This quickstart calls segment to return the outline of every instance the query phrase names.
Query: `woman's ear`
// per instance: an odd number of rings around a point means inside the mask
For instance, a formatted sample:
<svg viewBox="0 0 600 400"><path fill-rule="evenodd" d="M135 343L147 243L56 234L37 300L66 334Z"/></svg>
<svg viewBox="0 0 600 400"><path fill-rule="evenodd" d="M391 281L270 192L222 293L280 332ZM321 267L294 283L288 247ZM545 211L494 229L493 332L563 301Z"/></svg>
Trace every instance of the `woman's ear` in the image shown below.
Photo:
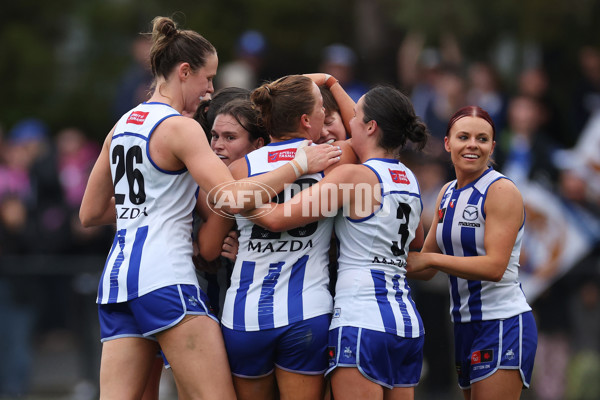
<svg viewBox="0 0 600 400"><path fill-rule="evenodd" d="M260 137L255 140L254 145L256 149L260 148L264 146L264 138Z"/></svg>
<svg viewBox="0 0 600 400"><path fill-rule="evenodd" d="M451 151L449 144L449 136L445 136L444 139L444 147L447 152L450 153Z"/></svg>
<svg viewBox="0 0 600 400"><path fill-rule="evenodd" d="M307 114L303 114L300 119L300 126L305 129L310 129L311 124L310 123L310 118Z"/></svg>
<svg viewBox="0 0 600 400"><path fill-rule="evenodd" d="M374 120L372 120L367 123L367 134L370 135L374 134L376 131L378 126L376 121Z"/></svg>
<svg viewBox="0 0 600 400"><path fill-rule="evenodd" d="M185 80L187 80L188 76L192 73L191 69L190 64L186 62L184 62L180 64L178 68L178 72L180 79Z"/></svg>

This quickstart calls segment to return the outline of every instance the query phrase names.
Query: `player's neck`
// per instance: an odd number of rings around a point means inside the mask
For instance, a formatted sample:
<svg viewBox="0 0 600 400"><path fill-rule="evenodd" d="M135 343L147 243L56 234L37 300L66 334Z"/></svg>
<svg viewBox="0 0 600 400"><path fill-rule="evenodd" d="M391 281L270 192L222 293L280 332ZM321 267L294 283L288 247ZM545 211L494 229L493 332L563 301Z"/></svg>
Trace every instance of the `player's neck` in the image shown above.
<svg viewBox="0 0 600 400"><path fill-rule="evenodd" d="M301 133L299 132L291 132L289 133L285 133L281 135L278 137L272 137L272 142L281 142L294 139L302 138L307 139L307 137Z"/></svg>

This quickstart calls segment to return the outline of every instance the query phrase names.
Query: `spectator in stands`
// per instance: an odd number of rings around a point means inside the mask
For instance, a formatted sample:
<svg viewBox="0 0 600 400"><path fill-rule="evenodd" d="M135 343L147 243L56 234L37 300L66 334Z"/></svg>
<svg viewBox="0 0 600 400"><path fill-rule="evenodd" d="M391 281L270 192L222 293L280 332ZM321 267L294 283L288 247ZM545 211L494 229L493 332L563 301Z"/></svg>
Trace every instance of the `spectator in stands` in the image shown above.
<svg viewBox="0 0 600 400"><path fill-rule="evenodd" d="M369 88L367 84L358 79L357 75L358 59L356 53L348 46L339 43L335 43L324 48L322 55L322 60L318 71L328 74L337 78L340 84L345 90L355 103L361 96L367 92Z"/></svg>

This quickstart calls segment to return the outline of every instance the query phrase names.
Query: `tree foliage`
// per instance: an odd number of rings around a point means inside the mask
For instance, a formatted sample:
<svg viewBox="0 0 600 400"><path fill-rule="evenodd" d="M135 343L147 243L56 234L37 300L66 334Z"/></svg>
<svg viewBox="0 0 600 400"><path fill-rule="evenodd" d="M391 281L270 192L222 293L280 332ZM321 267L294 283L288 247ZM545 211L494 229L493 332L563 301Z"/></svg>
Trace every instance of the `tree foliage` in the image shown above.
<svg viewBox="0 0 600 400"><path fill-rule="evenodd" d="M380 43L366 43L388 53L386 58L361 59L369 79L392 79L394 50L406 32L421 32L430 45L437 45L442 36L450 33L456 37L466 57L473 59L484 57L508 35L519 43L537 43L559 62L553 66L558 69L573 65L578 48L587 42L598 46L600 38L595 31L600 15L599 0L575 0L570 2L539 0L509 0L486 2L475 0L375 0L380 10L377 20L362 25L358 4L366 0L302 0L252 0L172 0L168 2L156 0L55 0L51 2L23 0L17 2L4 2L0 14L0 69L3 93L0 106L0 124L8 128L19 119L30 116L42 117L55 129L70 125L80 126L94 136L102 137L114 123L111 107L120 75L131 61L129 46L136 34L150 30L150 22L155 15L173 16L183 27L199 31L217 47L221 63L234 57L235 43L240 33L247 29L257 29L264 33L268 43L265 78L273 79L284 74L316 71L323 46L336 42L346 43L356 48L367 35L366 29L376 28L385 33Z"/></svg>

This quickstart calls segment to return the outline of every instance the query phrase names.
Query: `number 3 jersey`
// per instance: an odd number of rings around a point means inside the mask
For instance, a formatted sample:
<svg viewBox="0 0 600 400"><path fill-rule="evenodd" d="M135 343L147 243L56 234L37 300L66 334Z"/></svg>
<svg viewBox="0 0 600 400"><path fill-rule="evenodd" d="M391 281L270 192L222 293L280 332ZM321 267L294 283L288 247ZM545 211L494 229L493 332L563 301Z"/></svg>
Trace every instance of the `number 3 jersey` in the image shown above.
<svg viewBox="0 0 600 400"><path fill-rule="evenodd" d="M195 206L197 185L186 169L178 171L165 171L156 165L149 155L149 141L157 126L167 118L180 115L176 110L163 103L143 103L122 117L115 126L110 148L110 158L111 172L114 185L117 220L117 230L99 285L97 302L101 304L129 301L161 287L176 284L198 284L192 259L192 212Z"/></svg>
<svg viewBox="0 0 600 400"><path fill-rule="evenodd" d="M330 313L332 309L332 299L329 291L328 252L332 232L333 218L325 218L302 227L282 232L271 232L255 224L249 219L236 215L237 224L240 231L238 253L231 279L231 285L227 292L221 322L227 328L246 331L257 331L285 326L295 322ZM246 155L248 176L258 175L276 169L294 158L297 148L304 139L294 139L287 141L272 143ZM287 187L278 197L290 198L294 193L321 180L324 175L320 173L301 176L295 184Z"/></svg>
<svg viewBox="0 0 600 400"><path fill-rule="evenodd" d="M414 237L421 218L422 204L418 184L413 172L396 159L370 159L363 164L376 174L379 180L379 187L375 187L381 194L380 206L374 213L370 204L364 210L365 217L361 219L352 219L338 212L335 222L335 232L339 244L338 273L333 315L330 329L345 326L359 327L410 338L418 337L424 334L423 323L410 294L410 288L406 280L406 259L409 246ZM366 199L372 194L369 190Z"/></svg>

